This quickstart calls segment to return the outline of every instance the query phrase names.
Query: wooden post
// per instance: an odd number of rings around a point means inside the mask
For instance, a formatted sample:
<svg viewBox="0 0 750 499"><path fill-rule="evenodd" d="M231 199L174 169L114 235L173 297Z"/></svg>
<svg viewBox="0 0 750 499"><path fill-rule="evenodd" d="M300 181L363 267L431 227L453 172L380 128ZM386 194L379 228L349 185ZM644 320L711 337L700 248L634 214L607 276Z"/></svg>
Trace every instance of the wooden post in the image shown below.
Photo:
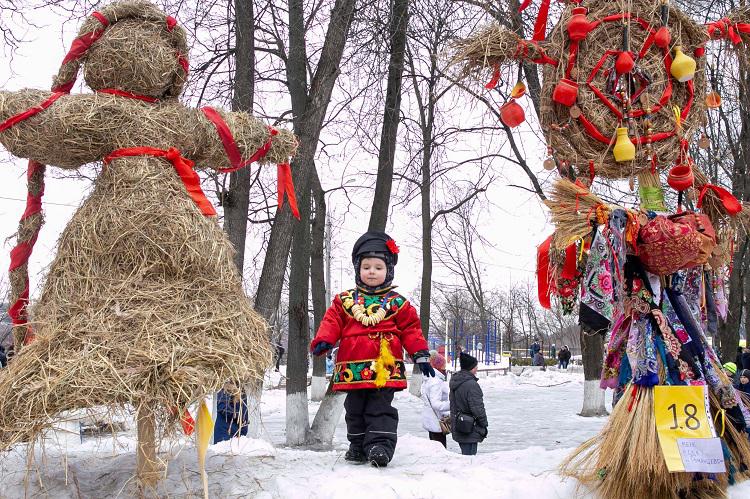
<svg viewBox="0 0 750 499"><path fill-rule="evenodd" d="M150 408L142 404L137 411L137 435L138 443L136 459L137 471L137 477L139 485L142 489L155 488L161 473L161 466L156 454L156 441L155 437L156 429L156 425L154 415Z"/></svg>

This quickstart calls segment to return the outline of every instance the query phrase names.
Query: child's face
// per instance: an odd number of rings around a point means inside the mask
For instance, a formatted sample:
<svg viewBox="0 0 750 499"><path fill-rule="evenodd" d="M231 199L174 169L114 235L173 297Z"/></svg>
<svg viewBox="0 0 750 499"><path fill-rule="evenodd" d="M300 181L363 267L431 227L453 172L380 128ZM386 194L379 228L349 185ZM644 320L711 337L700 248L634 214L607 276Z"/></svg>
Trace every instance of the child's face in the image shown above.
<svg viewBox="0 0 750 499"><path fill-rule="evenodd" d="M367 286L376 287L383 284L385 281L387 271L385 262L378 258L369 257L362 259L360 267L360 278Z"/></svg>
<svg viewBox="0 0 750 499"><path fill-rule="evenodd" d="M747 377L743 376L741 376L740 379L741 384L748 384L750 381Z"/></svg>

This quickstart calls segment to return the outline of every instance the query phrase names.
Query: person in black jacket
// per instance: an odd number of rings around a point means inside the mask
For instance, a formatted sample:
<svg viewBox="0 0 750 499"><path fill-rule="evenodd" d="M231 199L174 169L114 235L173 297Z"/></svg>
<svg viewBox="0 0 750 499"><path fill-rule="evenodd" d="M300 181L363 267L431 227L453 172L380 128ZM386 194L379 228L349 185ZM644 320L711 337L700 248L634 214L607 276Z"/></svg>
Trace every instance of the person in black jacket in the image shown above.
<svg viewBox="0 0 750 499"><path fill-rule="evenodd" d="M558 369L567 369L569 362L571 358L571 353L567 345L564 345L559 352L557 356L559 362Z"/></svg>
<svg viewBox="0 0 750 499"><path fill-rule="evenodd" d="M750 349L746 348L744 348L742 352L741 359L742 364L737 364L738 370L738 371L742 369L750 369Z"/></svg>
<svg viewBox="0 0 750 499"><path fill-rule="evenodd" d="M488 433L488 422L483 401L483 394L475 375L477 370L477 359L461 351L459 359L461 370L453 375L450 380L450 392L449 396L452 428L452 437L459 445L463 455L476 455L478 447L478 443L483 441ZM469 427L463 429L468 431L462 431L462 422L473 421L473 424L469 422Z"/></svg>
<svg viewBox="0 0 750 499"><path fill-rule="evenodd" d="M0 368L2 368L6 367L7 363L7 359L4 347L0 344Z"/></svg>

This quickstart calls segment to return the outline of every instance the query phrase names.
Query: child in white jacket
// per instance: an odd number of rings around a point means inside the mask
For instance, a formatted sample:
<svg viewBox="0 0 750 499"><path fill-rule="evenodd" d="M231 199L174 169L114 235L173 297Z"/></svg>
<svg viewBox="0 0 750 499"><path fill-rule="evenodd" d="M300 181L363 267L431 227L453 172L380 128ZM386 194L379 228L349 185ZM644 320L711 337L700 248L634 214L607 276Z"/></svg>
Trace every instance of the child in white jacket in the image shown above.
<svg viewBox="0 0 750 499"><path fill-rule="evenodd" d="M424 403L422 415L423 428L428 431L430 440L439 441L445 447L447 447L446 436L442 431L438 419L438 414L440 418L450 415L449 388L446 378L446 360L444 356L434 353L430 358L430 365L435 369L435 377L430 377L424 376L421 387L421 397Z"/></svg>

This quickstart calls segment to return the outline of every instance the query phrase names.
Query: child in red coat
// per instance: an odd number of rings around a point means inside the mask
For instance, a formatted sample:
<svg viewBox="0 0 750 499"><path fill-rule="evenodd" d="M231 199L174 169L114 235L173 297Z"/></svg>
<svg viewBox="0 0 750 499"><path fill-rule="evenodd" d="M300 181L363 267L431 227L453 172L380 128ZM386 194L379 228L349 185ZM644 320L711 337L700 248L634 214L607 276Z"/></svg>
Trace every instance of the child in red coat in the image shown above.
<svg viewBox="0 0 750 499"><path fill-rule="evenodd" d="M393 290L394 268L398 259L398 246L385 232L369 231L358 239L352 251L356 288L338 294L324 316L319 329L311 344L313 355L320 355L329 350L340 340L333 377L335 391L348 391L345 402L347 435L350 445L345 457L347 461L357 463L369 462L378 467L387 466L393 456L397 440L398 412L392 405L394 392L406 388L407 384L403 353L404 349L409 353L425 375L434 376L434 371L429 362L428 345L422 334L420 320L413 306L402 296Z"/></svg>

